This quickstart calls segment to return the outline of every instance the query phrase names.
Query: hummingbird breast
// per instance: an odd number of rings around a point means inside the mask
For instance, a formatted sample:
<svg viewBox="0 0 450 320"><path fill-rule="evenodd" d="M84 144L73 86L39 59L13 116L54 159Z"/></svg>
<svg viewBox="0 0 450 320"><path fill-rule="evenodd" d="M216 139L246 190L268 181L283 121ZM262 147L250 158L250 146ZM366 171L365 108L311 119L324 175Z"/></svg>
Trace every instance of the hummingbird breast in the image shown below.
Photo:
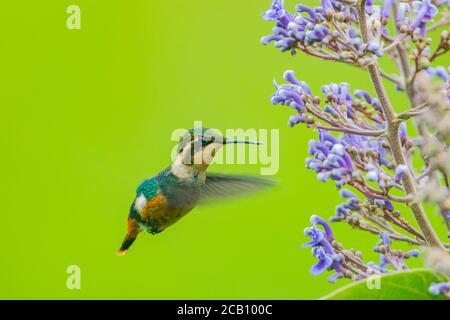
<svg viewBox="0 0 450 320"><path fill-rule="evenodd" d="M155 180L154 193L150 199L146 198L146 202L140 213L141 219L141 225L147 229L151 233L158 233L176 222L194 208L198 202L200 197L201 186L204 182L201 176L196 175L183 179L181 179L172 173L170 169L166 169L157 176ZM146 194L138 195L135 201L135 207L139 207L139 197Z"/></svg>
<svg viewBox="0 0 450 320"><path fill-rule="evenodd" d="M171 173L170 173L161 180L160 185L161 193L166 197L167 201L169 207L174 208L192 208L197 204L200 197L200 193L201 189L202 181L200 181L198 176L195 175L191 177L185 179L181 179Z"/></svg>

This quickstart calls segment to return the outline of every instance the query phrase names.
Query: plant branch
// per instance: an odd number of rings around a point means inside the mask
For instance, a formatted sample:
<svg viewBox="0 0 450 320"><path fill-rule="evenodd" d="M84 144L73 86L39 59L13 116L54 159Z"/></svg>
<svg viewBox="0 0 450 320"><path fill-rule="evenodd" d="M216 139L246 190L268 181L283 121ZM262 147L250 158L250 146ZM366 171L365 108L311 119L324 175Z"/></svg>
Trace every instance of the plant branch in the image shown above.
<svg viewBox="0 0 450 320"><path fill-rule="evenodd" d="M427 31L430 32L435 30L439 28L447 25L450 24L450 17L446 16L448 17L445 17L441 20L433 25L429 27Z"/></svg>
<svg viewBox="0 0 450 320"><path fill-rule="evenodd" d="M398 115L398 119L402 120L406 120L412 117L414 117L422 114L426 111L428 107L428 103L424 103L422 104L417 106L409 110Z"/></svg>
<svg viewBox="0 0 450 320"><path fill-rule="evenodd" d="M364 136L378 137L384 134L386 132L383 130L370 130L354 129L342 127L337 127L325 126L321 124L313 124L312 126L316 127L318 129L322 129L330 131L341 132L349 134L363 135Z"/></svg>
<svg viewBox="0 0 450 320"><path fill-rule="evenodd" d="M399 123L397 120L397 116L390 102L381 78L380 68L376 60L367 66L372 82L385 115L387 123L387 139L389 143L393 157L398 165L407 165L406 158L403 151L399 135ZM413 201L410 205L413 214L423 234L428 245L435 247L444 248L433 228L430 223L422 205L419 201ZM367 43L371 40L367 24L365 10L366 4L366 0L360 0L358 7L358 18L363 41ZM403 175L402 181L406 191L413 199L417 199L417 194L416 185L413 177L409 171Z"/></svg>
<svg viewBox="0 0 450 320"><path fill-rule="evenodd" d="M394 83L400 87L401 88L403 88L403 85L400 80L397 76L398 75L394 75L384 72L386 71L381 70L381 75L386 79Z"/></svg>

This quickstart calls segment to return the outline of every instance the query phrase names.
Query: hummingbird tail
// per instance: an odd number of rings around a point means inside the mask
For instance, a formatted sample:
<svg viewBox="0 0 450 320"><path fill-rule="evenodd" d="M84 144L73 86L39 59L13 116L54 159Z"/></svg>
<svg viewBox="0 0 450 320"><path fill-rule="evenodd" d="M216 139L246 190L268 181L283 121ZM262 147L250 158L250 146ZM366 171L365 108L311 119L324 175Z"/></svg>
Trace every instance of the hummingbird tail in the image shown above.
<svg viewBox="0 0 450 320"><path fill-rule="evenodd" d="M129 238L128 235L127 235L120 248L117 253L118 256L122 256L126 254L128 250L128 249L132 244L136 238L137 237L133 237Z"/></svg>
<svg viewBox="0 0 450 320"><path fill-rule="evenodd" d="M131 218L128 222L128 231L126 236L120 248L117 253L118 256L122 256L126 254L128 250L128 249L133 243L137 237L138 233L139 233L139 229L137 221Z"/></svg>

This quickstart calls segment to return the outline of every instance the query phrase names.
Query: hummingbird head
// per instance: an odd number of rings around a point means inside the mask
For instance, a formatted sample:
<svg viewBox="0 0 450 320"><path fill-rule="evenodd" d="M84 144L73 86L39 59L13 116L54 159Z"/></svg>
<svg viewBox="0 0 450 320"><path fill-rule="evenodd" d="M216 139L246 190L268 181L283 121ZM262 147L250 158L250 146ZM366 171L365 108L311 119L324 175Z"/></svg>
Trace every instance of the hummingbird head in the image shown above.
<svg viewBox="0 0 450 320"><path fill-rule="evenodd" d="M262 144L257 141L231 139L224 137L213 130L208 128L192 128L186 133L181 140L178 146L178 154L176 162L197 169L206 169L212 161L218 150L223 146L227 144L245 143L246 144Z"/></svg>

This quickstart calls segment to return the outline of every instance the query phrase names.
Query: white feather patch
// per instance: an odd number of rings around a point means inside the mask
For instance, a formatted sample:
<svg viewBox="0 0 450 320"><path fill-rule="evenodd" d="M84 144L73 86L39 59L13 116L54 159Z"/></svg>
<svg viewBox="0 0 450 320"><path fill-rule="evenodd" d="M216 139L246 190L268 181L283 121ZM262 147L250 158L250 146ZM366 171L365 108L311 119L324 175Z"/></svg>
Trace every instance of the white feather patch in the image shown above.
<svg viewBox="0 0 450 320"><path fill-rule="evenodd" d="M134 207L140 214L142 210L146 205L148 200L143 194L136 198Z"/></svg>

